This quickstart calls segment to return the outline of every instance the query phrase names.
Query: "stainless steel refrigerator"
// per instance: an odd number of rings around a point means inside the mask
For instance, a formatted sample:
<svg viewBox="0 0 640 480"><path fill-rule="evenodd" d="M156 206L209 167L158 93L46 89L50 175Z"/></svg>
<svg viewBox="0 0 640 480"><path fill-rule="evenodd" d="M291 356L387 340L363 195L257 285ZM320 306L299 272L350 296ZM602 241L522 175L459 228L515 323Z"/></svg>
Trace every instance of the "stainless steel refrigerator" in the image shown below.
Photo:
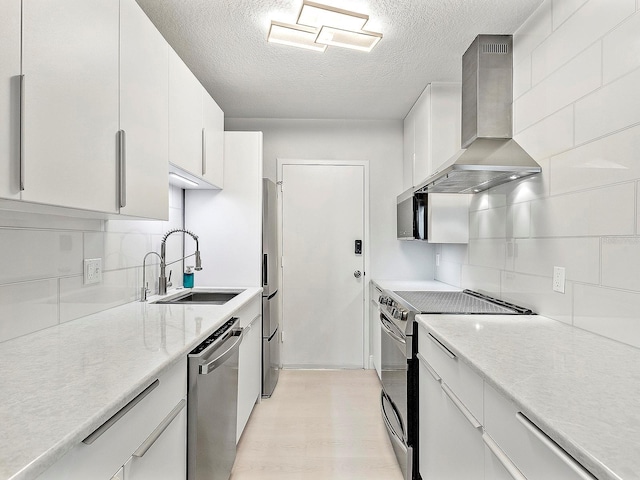
<svg viewBox="0 0 640 480"><path fill-rule="evenodd" d="M279 321L277 304L278 298L277 243L277 207L276 186L274 182L264 177L263 182L263 250L262 277L263 295L262 300L263 364L262 397L271 397L277 383L280 369L280 338Z"/></svg>

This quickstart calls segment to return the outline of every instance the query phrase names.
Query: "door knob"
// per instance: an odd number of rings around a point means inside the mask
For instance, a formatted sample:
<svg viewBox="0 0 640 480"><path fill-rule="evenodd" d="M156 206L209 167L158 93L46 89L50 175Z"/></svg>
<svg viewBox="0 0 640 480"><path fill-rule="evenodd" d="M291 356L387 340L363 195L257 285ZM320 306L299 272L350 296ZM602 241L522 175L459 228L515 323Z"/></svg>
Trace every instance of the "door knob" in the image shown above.
<svg viewBox="0 0 640 480"><path fill-rule="evenodd" d="M354 270L354 277L356 278L360 278L362 274L360 270L356 270L355 272Z"/></svg>

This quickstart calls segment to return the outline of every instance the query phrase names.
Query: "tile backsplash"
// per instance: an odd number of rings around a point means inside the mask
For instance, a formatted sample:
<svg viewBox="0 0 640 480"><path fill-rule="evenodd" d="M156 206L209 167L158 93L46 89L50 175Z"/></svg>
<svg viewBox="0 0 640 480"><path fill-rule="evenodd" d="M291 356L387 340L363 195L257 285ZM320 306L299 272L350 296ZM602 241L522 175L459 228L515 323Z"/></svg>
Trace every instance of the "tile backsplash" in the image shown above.
<svg viewBox="0 0 640 480"><path fill-rule="evenodd" d="M142 263L145 254L150 251L160 252L160 245L163 235L170 229L183 227L183 190L171 186L169 221L131 220L105 220L77 219L64 216L44 215L6 211L0 211L0 294L0 342L139 299L142 282ZM103 272L102 283L93 285L83 285L83 258L102 258ZM175 233L167 241L167 258L169 262L182 257L183 247L183 236ZM146 278L152 291L156 292L159 267L157 256L148 256ZM174 286L182 286L182 261L168 267L167 274L172 271L171 280ZM185 248L192 248L189 239Z"/></svg>
<svg viewBox="0 0 640 480"><path fill-rule="evenodd" d="M473 288L528 307L541 314L640 348L640 88L640 2L632 0L546 0L514 35L514 137L543 167L543 174L526 180L497 187L473 198L470 215L470 241L468 246L440 245L436 251L440 256L440 264L436 269L436 279L465 288ZM552 291L553 266L565 267L567 281L564 295Z"/></svg>

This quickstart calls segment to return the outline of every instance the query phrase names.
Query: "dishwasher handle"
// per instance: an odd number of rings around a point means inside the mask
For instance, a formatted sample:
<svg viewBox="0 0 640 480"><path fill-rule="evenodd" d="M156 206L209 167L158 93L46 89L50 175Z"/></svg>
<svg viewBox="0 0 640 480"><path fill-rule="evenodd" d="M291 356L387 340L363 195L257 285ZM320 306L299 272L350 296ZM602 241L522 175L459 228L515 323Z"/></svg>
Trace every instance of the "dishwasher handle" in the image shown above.
<svg viewBox="0 0 640 480"><path fill-rule="evenodd" d="M234 341L221 353L214 358L199 366L199 374L204 375L212 373L215 369L221 365L238 350L243 337L243 329L238 329L233 331L233 335L229 338ZM220 351L229 342L227 341L220 346Z"/></svg>

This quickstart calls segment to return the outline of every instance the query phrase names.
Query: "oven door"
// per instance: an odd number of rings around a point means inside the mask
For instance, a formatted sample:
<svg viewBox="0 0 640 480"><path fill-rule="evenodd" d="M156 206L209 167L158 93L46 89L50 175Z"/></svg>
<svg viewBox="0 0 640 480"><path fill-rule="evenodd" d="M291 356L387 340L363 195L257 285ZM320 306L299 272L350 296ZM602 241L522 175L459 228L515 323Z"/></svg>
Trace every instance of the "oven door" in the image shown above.
<svg viewBox="0 0 640 480"><path fill-rule="evenodd" d="M406 423L407 419L407 378L408 366L406 348L406 336L396 327L394 323L381 312L380 314L381 336L381 377L384 391L391 401L397 411L399 425L396 429L406 444L407 441Z"/></svg>

